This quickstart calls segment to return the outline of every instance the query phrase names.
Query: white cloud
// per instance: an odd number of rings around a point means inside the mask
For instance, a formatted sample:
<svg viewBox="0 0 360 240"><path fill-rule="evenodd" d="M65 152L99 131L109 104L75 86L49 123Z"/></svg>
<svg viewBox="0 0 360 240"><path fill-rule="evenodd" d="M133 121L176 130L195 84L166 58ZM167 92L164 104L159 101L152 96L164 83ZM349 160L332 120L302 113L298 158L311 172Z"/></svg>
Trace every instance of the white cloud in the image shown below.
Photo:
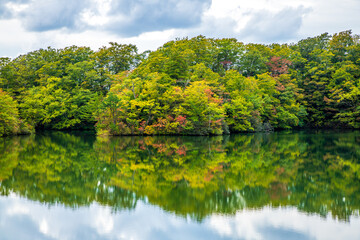
<svg viewBox="0 0 360 240"><path fill-rule="evenodd" d="M96 13L90 9L87 9L81 13L81 21L86 23L91 26L94 27L102 26L109 23L111 20L108 14L110 12L111 8L111 0L93 0L94 8L96 8L97 12Z"/></svg>
<svg viewBox="0 0 360 240"><path fill-rule="evenodd" d="M216 230L219 234L224 235L232 239L294 239L315 239L319 240L356 239L357 236L360 236L360 229L356 227L360 223L360 219L355 217L350 219L350 223L341 222L332 218L330 214L326 217L326 219L316 215L312 215L300 212L294 207L276 208L266 207L260 210L244 210L237 212L233 218L219 215L214 215L210 217L208 225Z"/></svg>
<svg viewBox="0 0 360 240"><path fill-rule="evenodd" d="M55 0L48 1L42 0L31 1L27 0L2 0L0 5L0 32L3 33L0 39L0 56L7 56L14 57L21 53L50 46L60 48L70 45L86 45L91 47L95 50L111 41L115 42L136 44L140 50L155 49L175 37L192 37L200 34L211 37L235 37L244 42L258 42L262 43L281 42L293 42L304 38L318 35L325 32L333 33L345 30L352 29L354 33L360 33L360 24L358 14L360 10L360 0L345 0L341 1L329 0L299 0L295 1L281 0L258 0L254 1L240 0L215 0L209 5L210 0L154 1L146 1L145 6L143 0L130 1L100 0L74 0L69 3L65 1Z"/></svg>
<svg viewBox="0 0 360 240"><path fill-rule="evenodd" d="M113 217L109 208L97 208L95 214L96 216L94 220L94 226L97 230L97 232L101 235L111 233L114 229L114 221Z"/></svg>
<svg viewBox="0 0 360 240"><path fill-rule="evenodd" d="M30 213L30 209L26 206L16 203L14 205L7 209L6 215L7 214L11 216L16 215L29 215Z"/></svg>
<svg viewBox="0 0 360 240"><path fill-rule="evenodd" d="M356 33L360 33L360 23L359 19L360 5L360 1L356 0L345 0L341 1L331 0L323 1L325 0L318 1L314 1L308 0L308 2L312 2L312 7L313 11L304 19L302 27L300 30L300 35L303 37L307 36L318 35L325 32L334 33L346 30L352 29Z"/></svg>
<svg viewBox="0 0 360 240"><path fill-rule="evenodd" d="M46 235L49 234L49 228L48 223L46 219L42 219L40 223L39 231L44 234Z"/></svg>
<svg viewBox="0 0 360 240"><path fill-rule="evenodd" d="M34 43L36 43L37 39L36 35L32 33L23 30L20 22L15 19L10 20L0 20L0 32L3 33L0 39L0 57L5 56L14 57L20 54L26 53L28 51L37 47Z"/></svg>
<svg viewBox="0 0 360 240"><path fill-rule="evenodd" d="M263 239L311 239L325 240L338 239L356 239L360 234L360 217L351 217L349 222L340 222L329 215L325 218L315 214L307 214L299 211L294 207L276 208L266 207L254 210L248 209L239 211L234 215L226 215L214 214L205 219L202 223L189 219L178 217L172 213L166 212L160 208L139 202L134 210L112 213L110 207L103 207L95 203L87 207L82 207L75 209L67 208L61 205L49 206L17 197L0 197L0 239L22 239L26 238L41 239L59 239L63 240L80 239L155 239L163 238L168 239Z"/></svg>

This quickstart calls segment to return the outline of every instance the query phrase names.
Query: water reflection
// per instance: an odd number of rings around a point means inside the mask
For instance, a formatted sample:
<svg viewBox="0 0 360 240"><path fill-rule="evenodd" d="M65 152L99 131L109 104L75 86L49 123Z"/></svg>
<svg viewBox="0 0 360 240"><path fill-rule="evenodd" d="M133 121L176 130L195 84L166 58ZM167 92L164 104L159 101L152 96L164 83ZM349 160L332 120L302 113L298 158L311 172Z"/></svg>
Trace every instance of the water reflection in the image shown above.
<svg viewBox="0 0 360 240"><path fill-rule="evenodd" d="M359 225L360 219L351 217L351 222L339 222L330 218L326 221L315 215L308 215L300 212L293 208L277 208L265 207L261 211L248 209L241 210L232 216L214 214L204 219L202 223L189 219L185 221L175 215L163 211L157 207L152 207L140 202L133 211L122 211L120 215L112 213L110 207L104 207L94 203L86 208L74 210L55 205L48 209L39 204L10 195L7 200L0 196L0 239L5 240L22 239L20 240L35 239L41 240L48 239L158 239L188 239L192 240L211 239L315 239L357 239L360 233Z"/></svg>
<svg viewBox="0 0 360 240"><path fill-rule="evenodd" d="M140 137L96 138L91 135L56 132L23 137L0 138L0 193L4 196L19 196L54 207L60 205L80 210L82 206L107 206L112 213L128 210L135 211L140 206L151 204L167 212L197 222L205 222L228 221L229 227L238 218L239 212L251 212L257 209L270 209L274 211L285 207L295 209L298 214L314 214L323 218L331 217L348 224L352 216L359 216L360 205L360 132L335 133L331 132L307 133L308 132L259 134L210 137ZM231 229L219 230L224 238Z"/></svg>

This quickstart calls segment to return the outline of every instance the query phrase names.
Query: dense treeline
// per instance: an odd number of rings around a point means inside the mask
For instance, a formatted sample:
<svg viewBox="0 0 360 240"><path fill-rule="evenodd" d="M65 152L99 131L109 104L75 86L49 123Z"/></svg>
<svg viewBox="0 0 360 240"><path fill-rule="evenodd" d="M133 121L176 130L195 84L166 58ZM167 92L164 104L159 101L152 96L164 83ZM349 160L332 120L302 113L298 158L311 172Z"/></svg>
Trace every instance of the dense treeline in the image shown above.
<svg viewBox="0 0 360 240"><path fill-rule="evenodd" d="M249 131L257 131L303 127L330 128L360 128L360 37L346 31L331 35L326 33L319 36L302 40L295 44L245 44L234 39L213 39L200 36L190 39L180 39L166 43L156 51L139 53L136 46L113 43L96 51L86 47L68 47L64 49L41 49L13 59L0 58L0 135L31 132L35 129L90 129L95 127L99 134L125 135L134 134L197 134L202 135Z"/></svg>

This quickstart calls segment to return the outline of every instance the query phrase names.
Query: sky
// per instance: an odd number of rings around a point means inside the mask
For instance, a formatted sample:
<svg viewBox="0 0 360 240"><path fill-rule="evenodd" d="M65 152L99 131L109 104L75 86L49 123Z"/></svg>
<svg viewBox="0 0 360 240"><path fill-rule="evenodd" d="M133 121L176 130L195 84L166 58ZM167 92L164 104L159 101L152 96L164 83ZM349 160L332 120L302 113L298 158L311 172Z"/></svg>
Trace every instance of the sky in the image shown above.
<svg viewBox="0 0 360 240"><path fill-rule="evenodd" d="M12 193L8 196L0 196L0 238L5 240L14 239L64 240L77 239L142 239L186 239L191 240L208 239L240 239L244 240L261 239L275 240L302 239L332 240L345 239L358 239L360 232L360 218L352 215L348 222L342 221L332 218L331 214L323 216L301 212L294 207L274 207L266 206L261 209L242 209L231 215L217 214L212 214L199 222L188 217L184 218L163 210L159 207L146 204L137 200L135 209L129 210L112 211L111 207L105 207L93 202L90 206L71 208L59 204L51 205L28 200Z"/></svg>
<svg viewBox="0 0 360 240"><path fill-rule="evenodd" d="M95 50L112 42L137 45L140 52L147 50L155 50L166 42L176 38L193 37L201 34L207 37L220 38L236 38L243 43L293 43L305 38L319 35L326 32L332 34L342 31L351 30L356 34L360 34L360 0L213 0L0 0L0 57L14 57L35 50L48 47L61 48L72 45L83 46L88 46Z"/></svg>

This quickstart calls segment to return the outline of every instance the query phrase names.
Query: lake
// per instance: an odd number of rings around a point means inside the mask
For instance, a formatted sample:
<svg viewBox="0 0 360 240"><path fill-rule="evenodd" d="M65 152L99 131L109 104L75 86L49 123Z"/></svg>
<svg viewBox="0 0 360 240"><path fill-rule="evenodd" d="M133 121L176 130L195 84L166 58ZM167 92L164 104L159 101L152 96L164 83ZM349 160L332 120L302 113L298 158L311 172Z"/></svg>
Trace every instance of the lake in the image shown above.
<svg viewBox="0 0 360 240"><path fill-rule="evenodd" d="M84 133L47 132L34 135L0 138L0 240L22 239L223 239L360 239L360 131L300 131L290 132L260 133L210 137L172 137L166 136L144 137L122 137L102 138Z"/></svg>

